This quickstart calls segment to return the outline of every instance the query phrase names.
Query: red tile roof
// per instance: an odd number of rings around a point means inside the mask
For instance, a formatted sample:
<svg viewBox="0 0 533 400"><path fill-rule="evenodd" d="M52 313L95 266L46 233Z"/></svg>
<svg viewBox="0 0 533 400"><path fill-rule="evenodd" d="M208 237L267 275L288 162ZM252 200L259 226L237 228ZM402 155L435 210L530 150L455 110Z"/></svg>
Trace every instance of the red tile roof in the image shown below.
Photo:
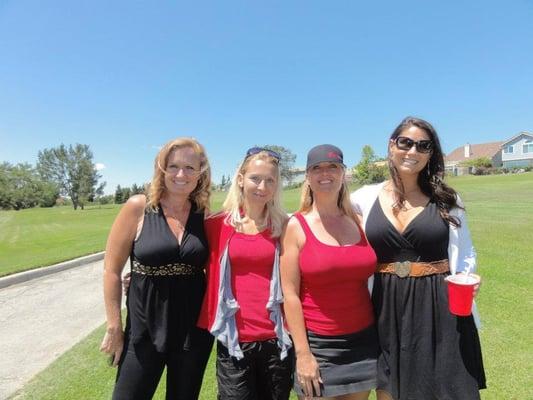
<svg viewBox="0 0 533 400"><path fill-rule="evenodd" d="M466 160L474 159L482 157L487 157L491 160L501 149L501 145L505 142L499 141L500 142L495 142L479 144L470 144L470 157L465 157L464 150L465 146L462 146L454 150L445 157L445 162L458 162Z"/></svg>

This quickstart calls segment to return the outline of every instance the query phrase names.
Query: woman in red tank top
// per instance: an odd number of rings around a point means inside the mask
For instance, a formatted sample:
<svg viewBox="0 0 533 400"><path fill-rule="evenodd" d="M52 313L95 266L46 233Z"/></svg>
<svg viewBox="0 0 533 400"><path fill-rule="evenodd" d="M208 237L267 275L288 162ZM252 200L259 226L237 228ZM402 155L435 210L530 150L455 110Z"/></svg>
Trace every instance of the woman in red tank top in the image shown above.
<svg viewBox="0 0 533 400"><path fill-rule="evenodd" d="M342 151L333 145L319 145L309 151L307 161L307 171L299 210L289 221L282 238L281 271L285 314L296 352L296 363L294 389L300 397L312 397L316 396L354 400L367 399L371 389L376 388L376 362L378 349L373 310L367 286L368 278L375 272L376 256L358 225L349 201L349 196L345 181L345 170Z"/></svg>

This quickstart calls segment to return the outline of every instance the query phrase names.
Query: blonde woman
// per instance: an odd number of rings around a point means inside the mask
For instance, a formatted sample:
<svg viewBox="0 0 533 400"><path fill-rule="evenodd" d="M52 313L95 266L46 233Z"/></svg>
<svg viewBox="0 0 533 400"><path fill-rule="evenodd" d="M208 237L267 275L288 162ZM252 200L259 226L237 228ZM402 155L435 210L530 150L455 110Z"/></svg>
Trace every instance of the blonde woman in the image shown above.
<svg viewBox="0 0 533 400"><path fill-rule="evenodd" d="M342 151L334 145L324 144L315 147L308 152L306 177L299 210L289 221L282 240L281 272L285 300L284 309L295 350L296 361L294 389L300 398L318 397L357 400L367 399L370 391L376 387L376 362L378 349L373 310L367 286L368 278L373 274L376 264L376 256L358 225L350 204L346 185Z"/></svg>
<svg viewBox="0 0 533 400"><path fill-rule="evenodd" d="M101 347L102 351L111 355L113 365L118 366L117 378L112 399L151 399L156 389L165 365L167 368L167 399L198 399L204 371L212 346L212 338L208 331L195 327L205 290L204 268L208 257L208 247L204 229L204 213L208 212L210 192L210 168L204 149L195 139L178 138L167 143L156 156L153 178L147 195L137 195L130 198L117 216L108 238L104 263L104 296L107 320L107 328ZM122 328L121 313L121 273L128 257L130 258L131 278L128 291L126 327Z"/></svg>
<svg viewBox="0 0 533 400"><path fill-rule="evenodd" d="M280 156L271 150L255 147L248 150L235 174L221 213L206 219L206 231L210 247L210 256L207 270L208 278L208 287L198 326L208 329L217 339L217 376L219 399L246 399L285 400L289 398L292 381L291 342L285 330L281 308L282 298L279 270L279 240L286 217L280 203L281 181L279 166Z"/></svg>

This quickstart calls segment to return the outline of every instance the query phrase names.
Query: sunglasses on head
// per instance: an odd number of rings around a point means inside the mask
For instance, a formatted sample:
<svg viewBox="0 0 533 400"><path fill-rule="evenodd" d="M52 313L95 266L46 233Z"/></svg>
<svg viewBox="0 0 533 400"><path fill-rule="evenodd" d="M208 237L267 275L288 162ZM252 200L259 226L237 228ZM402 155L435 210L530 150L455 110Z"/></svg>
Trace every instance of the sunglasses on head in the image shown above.
<svg viewBox="0 0 533 400"><path fill-rule="evenodd" d="M419 153L428 153L432 151L434 144L432 140L425 140L415 141L407 137L402 136L398 136L394 141L395 144L398 149L408 151L414 146Z"/></svg>
<svg viewBox="0 0 533 400"><path fill-rule="evenodd" d="M272 150L260 147L253 147L247 150L245 159L256 154L263 152L265 152L272 157L279 161L281 157L280 154Z"/></svg>

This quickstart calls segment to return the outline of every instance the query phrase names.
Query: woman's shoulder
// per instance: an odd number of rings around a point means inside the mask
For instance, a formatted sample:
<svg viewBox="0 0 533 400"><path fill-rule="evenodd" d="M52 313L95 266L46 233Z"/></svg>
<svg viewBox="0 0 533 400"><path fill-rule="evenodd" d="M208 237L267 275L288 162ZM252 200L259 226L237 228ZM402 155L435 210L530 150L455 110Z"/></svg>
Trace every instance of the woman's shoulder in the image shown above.
<svg viewBox="0 0 533 400"><path fill-rule="evenodd" d="M138 195L131 196L126 202L123 207L124 211L130 214L138 216L143 215L145 211L147 200L145 195L141 194L136 194Z"/></svg>
<svg viewBox="0 0 533 400"><path fill-rule="evenodd" d="M205 218L204 222L206 229L206 230L211 231L216 229L220 229L223 225L226 219L227 215L228 214L222 211L221 211L216 213L210 214Z"/></svg>

